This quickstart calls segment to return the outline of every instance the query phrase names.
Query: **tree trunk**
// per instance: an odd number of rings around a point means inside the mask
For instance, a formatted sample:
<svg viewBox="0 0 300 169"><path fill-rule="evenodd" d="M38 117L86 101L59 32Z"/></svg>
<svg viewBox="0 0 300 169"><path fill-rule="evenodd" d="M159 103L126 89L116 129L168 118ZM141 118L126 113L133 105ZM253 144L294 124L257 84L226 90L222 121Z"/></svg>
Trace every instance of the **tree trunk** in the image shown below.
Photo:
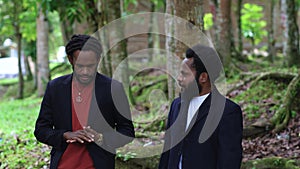
<svg viewBox="0 0 300 169"><path fill-rule="evenodd" d="M230 15L231 11L231 0L226 0L228 1L219 1L219 3L217 6L220 8L217 8L217 22L218 28L219 38L217 42L217 49L219 53L223 64L225 68L228 68L231 61L231 37L232 39L231 32L231 19Z"/></svg>
<svg viewBox="0 0 300 169"><path fill-rule="evenodd" d="M43 96L45 91L45 89L47 84L50 79L49 67L48 38L49 31L48 30L48 23L46 15L45 15L43 10L40 5L41 4L38 4L38 8L37 25L37 61L38 81L38 96Z"/></svg>
<svg viewBox="0 0 300 169"><path fill-rule="evenodd" d="M17 98L19 99L23 99L24 91L24 81L23 72L22 61L24 61L22 57L22 52L21 54L22 48L22 35L20 31L20 25L19 14L20 14L22 10L22 6L18 5L18 2L15 0L11 2L13 3L13 9L15 13L14 14L12 20L13 18L13 26L15 30L15 35L17 40L17 44L18 62L18 83L19 87L18 94Z"/></svg>
<svg viewBox="0 0 300 169"><path fill-rule="evenodd" d="M166 18L165 30L167 35L166 40L166 44L167 66L167 70L170 72L178 71L178 64L174 58L173 59L174 55L182 59L185 55L186 46L181 42L175 39L174 37L190 37L192 36L187 34L189 29L191 29L190 25L183 26L179 27L175 22L174 24L174 18L170 17L171 18ZM203 4L203 0L195 0L177 1L167 0L166 7L166 13L180 17L187 20L194 26L194 25L202 31L204 30L204 26L203 19L204 13L202 8ZM176 84L174 78L169 76L168 79L168 99L172 100L175 96L176 92L175 93L175 88Z"/></svg>
<svg viewBox="0 0 300 169"><path fill-rule="evenodd" d="M274 62L274 58L276 55L275 40L274 33L274 29L275 25L274 25L276 17L274 17L275 5L275 1L277 0L271 0L270 11L270 21L269 25L268 42L268 51L269 55L268 57L270 62L272 63Z"/></svg>
<svg viewBox="0 0 300 169"><path fill-rule="evenodd" d="M283 42L283 51L284 55L287 59L286 60L286 65L289 66L295 65L299 67L300 65L299 44L299 33L297 23L297 9L296 5L295 0L281 0L281 11L282 16L281 16L283 24L283 33L284 37Z"/></svg>
<svg viewBox="0 0 300 169"><path fill-rule="evenodd" d="M237 47L235 49L235 54L232 56L237 59L242 62L246 61L246 57L243 56L243 38L241 24L242 26L241 19L242 14L241 16L242 4L242 0L237 0L237 4L235 13L236 15L236 20L237 28L236 26L237 36ZM232 31L231 33L233 33Z"/></svg>
<svg viewBox="0 0 300 169"><path fill-rule="evenodd" d="M242 26L241 20L241 16L242 4L242 0L237 0L237 8L236 13L237 23L238 39L238 46L237 50L240 56L242 57L243 45L243 38L241 24Z"/></svg>
<svg viewBox="0 0 300 169"><path fill-rule="evenodd" d="M116 39L121 39L119 38L124 37L125 24L121 19L117 22L119 23L118 27L114 27L109 30L110 34L108 34L109 38L110 46L109 44L111 62L106 64L111 64L112 71L114 76L114 73L117 68L120 70L118 75L117 75L127 89L129 83L128 70L128 63L126 59L127 55L127 48L126 39L122 39L114 46L112 46ZM108 19L108 23L120 18L122 16L123 8L123 4L121 4L120 0L111 0L106 2L108 6L107 6L109 10L107 11Z"/></svg>
<svg viewBox="0 0 300 169"><path fill-rule="evenodd" d="M23 60L21 52L22 48L21 45L22 39L22 35L21 35L19 26L18 25L14 28L16 29L16 33L18 49L17 48L18 52L18 74L19 86L18 97L19 99L23 99L24 95L24 80L23 73L22 58Z"/></svg>

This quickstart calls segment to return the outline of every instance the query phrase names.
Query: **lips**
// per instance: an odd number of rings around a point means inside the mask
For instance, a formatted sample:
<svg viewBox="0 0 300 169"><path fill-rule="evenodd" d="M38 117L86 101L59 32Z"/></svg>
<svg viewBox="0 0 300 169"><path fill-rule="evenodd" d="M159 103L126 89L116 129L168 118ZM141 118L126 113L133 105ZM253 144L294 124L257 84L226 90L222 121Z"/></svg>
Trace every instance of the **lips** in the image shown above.
<svg viewBox="0 0 300 169"><path fill-rule="evenodd" d="M82 76L80 77L81 81L86 81L90 80L90 77L88 76Z"/></svg>

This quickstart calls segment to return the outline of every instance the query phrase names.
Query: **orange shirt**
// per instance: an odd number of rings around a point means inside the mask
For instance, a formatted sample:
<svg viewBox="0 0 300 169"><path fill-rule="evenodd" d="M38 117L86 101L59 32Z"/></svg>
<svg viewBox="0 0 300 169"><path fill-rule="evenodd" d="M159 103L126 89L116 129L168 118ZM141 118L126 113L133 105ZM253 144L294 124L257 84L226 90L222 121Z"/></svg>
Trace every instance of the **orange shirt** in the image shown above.
<svg viewBox="0 0 300 169"><path fill-rule="evenodd" d="M74 131L83 129L83 126L86 126L87 123L90 106L93 93L94 83L92 83L87 86L80 86L78 82L73 80L72 83L72 130ZM89 153L86 148L86 145L81 143L70 143L61 158L58 167L58 169L94 169L94 167L92 159ZM77 102L76 99L80 94L81 100L81 102ZM78 86L82 89L79 95Z"/></svg>

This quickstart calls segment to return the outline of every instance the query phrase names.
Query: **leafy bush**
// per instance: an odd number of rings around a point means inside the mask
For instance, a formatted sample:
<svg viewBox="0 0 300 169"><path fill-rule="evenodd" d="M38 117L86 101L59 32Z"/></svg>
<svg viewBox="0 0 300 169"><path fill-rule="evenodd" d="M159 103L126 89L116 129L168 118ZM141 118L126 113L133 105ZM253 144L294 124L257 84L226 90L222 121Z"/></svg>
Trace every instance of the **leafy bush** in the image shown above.
<svg viewBox="0 0 300 169"><path fill-rule="evenodd" d="M262 20L263 18L263 7L260 6L255 4L245 3L243 7L241 12L242 12L241 20L242 24L242 32L244 37L251 40L251 42L253 46L259 43L267 34L267 31L263 29L266 25L267 24L266 21Z"/></svg>

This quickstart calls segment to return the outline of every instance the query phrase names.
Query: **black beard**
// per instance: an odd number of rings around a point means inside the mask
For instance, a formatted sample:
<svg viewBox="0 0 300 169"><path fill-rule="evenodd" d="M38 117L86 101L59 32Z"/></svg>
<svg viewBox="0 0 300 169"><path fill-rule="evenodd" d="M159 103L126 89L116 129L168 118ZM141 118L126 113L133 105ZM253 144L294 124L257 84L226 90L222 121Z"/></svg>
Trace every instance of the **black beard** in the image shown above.
<svg viewBox="0 0 300 169"><path fill-rule="evenodd" d="M189 101L194 97L199 96L199 94L202 90L202 86L201 85L197 83L197 84L194 82L193 82L189 84L180 94L181 99L184 100Z"/></svg>

